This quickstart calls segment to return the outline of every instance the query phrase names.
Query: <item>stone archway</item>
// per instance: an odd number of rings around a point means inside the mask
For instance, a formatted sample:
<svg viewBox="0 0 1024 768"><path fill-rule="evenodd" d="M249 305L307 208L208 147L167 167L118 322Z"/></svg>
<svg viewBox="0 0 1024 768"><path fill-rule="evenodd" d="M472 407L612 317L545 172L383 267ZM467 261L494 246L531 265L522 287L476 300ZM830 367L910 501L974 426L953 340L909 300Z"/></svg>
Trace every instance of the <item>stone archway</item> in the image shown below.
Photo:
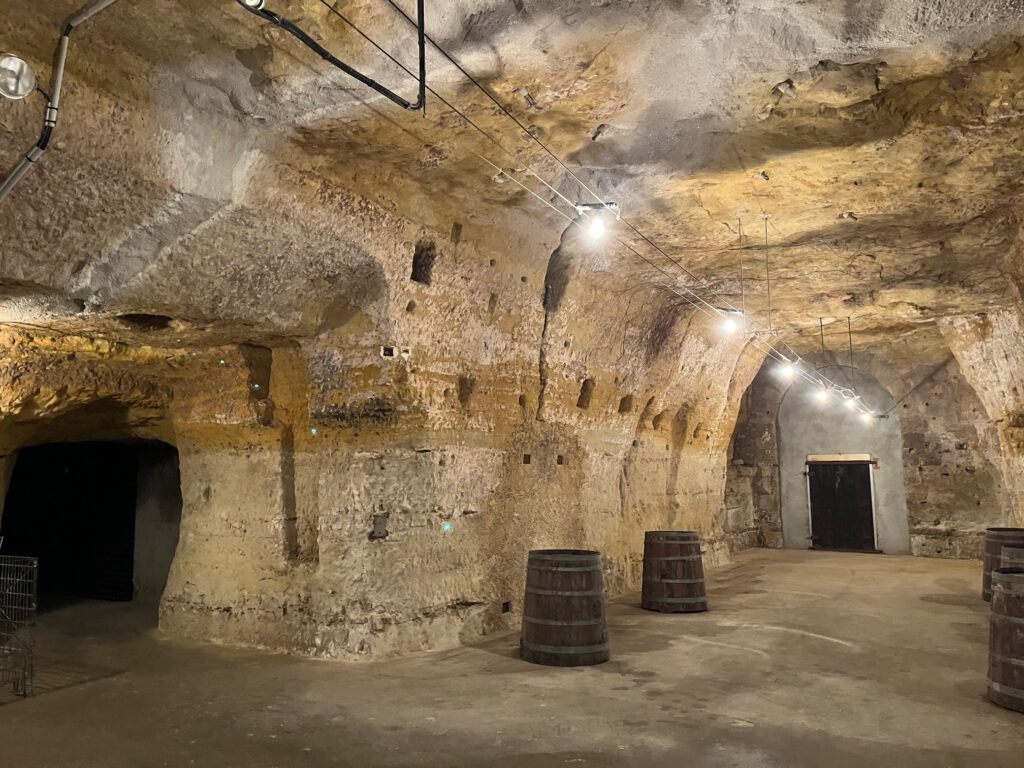
<svg viewBox="0 0 1024 768"><path fill-rule="evenodd" d="M822 404L815 396L817 387L804 379L799 379L788 388L782 400L777 419L780 494L783 547L804 549L811 545L807 472L809 456L857 455L870 457L875 463L871 471L874 513L875 539L879 550L888 554L908 554L911 550L902 461L902 432L898 413L892 409L896 400L871 374L845 366L833 365L821 370L823 375L836 382L850 382L875 416L865 420L858 411L845 409L834 397Z"/></svg>
<svg viewBox="0 0 1024 768"><path fill-rule="evenodd" d="M22 448L15 454L0 525L0 535L4 536L3 553L39 558L39 592L58 602L83 598L121 601L136 600L153 606L154 620L177 546L182 506L177 449L163 442L137 440L42 443Z"/></svg>

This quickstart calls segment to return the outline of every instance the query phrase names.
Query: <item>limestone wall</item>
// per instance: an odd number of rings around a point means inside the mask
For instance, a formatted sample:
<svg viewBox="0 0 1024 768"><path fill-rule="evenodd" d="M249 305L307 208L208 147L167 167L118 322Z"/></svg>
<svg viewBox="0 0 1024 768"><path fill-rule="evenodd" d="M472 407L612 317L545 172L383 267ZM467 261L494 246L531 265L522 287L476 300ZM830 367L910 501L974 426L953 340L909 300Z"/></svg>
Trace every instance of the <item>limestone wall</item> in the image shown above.
<svg viewBox="0 0 1024 768"><path fill-rule="evenodd" d="M1015 469L1004 462L1000 436L972 385L974 374L964 371L934 330L924 330L914 342L917 359L909 358L896 342L858 354L857 363L883 383L898 402L896 409L903 429L902 464L913 555L964 558L979 558L985 527L1007 524L1014 495L1006 491L1015 481ZM766 546L781 546L781 519L779 514L777 414L785 386L768 363L757 375L747 393L731 447L727 497L731 515L758 526L758 539ZM832 361L841 360L841 355L822 358Z"/></svg>
<svg viewBox="0 0 1024 768"><path fill-rule="evenodd" d="M482 252L431 232L413 229L378 212L364 216L371 269L305 322L313 332L299 336L214 344L186 323L148 331L129 321L123 342L81 333L54 335L22 329L6 331L0 376L4 455L24 445L55 440L154 438L174 445L179 452L182 510L177 547L161 603L161 627L175 635L343 659L377 657L470 642L519 620L528 549L542 547L588 547L602 551L609 593L638 589L644 530L671 528L699 530L705 537L708 566L727 561L732 551L757 543L754 525L738 525L725 512L726 450L741 398L762 359L660 284L609 293L609 256L565 235L547 260L532 269L511 269L496 252ZM425 251L432 251L429 280L413 266Z"/></svg>

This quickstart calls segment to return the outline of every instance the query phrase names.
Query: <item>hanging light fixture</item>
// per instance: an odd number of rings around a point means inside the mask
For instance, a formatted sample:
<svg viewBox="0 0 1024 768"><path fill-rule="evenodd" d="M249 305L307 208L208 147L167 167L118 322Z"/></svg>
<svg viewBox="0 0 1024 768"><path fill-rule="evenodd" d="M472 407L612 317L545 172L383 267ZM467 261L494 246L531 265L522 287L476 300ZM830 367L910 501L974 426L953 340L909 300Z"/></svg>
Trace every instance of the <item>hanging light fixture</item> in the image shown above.
<svg viewBox="0 0 1024 768"><path fill-rule="evenodd" d="M828 399L830 395L830 391L828 387L824 386L820 386L815 393L815 397L818 401L820 403L824 404Z"/></svg>
<svg viewBox="0 0 1024 768"><path fill-rule="evenodd" d="M866 424L871 424L874 417L873 413L869 411L864 411L866 412L862 412L860 417L862 421Z"/></svg>
<svg viewBox="0 0 1024 768"><path fill-rule="evenodd" d="M0 54L0 96L13 100L20 100L25 98L36 89L36 78L34 70L26 61L12 54Z"/></svg>
<svg viewBox="0 0 1024 768"><path fill-rule="evenodd" d="M779 374L785 381L793 381L797 373L797 369L795 365L792 361L786 360L778 369Z"/></svg>
<svg viewBox="0 0 1024 768"><path fill-rule="evenodd" d="M575 205L577 214L582 218L586 219L585 229L589 238L593 242L598 242L604 238L607 230L606 218L610 212L617 221L620 217L620 208L615 202L602 202L600 203L579 203Z"/></svg>
<svg viewBox="0 0 1024 768"><path fill-rule="evenodd" d="M742 311L732 307L716 307L715 309L723 319L721 326L723 332L730 335L736 334L743 326L744 315Z"/></svg>

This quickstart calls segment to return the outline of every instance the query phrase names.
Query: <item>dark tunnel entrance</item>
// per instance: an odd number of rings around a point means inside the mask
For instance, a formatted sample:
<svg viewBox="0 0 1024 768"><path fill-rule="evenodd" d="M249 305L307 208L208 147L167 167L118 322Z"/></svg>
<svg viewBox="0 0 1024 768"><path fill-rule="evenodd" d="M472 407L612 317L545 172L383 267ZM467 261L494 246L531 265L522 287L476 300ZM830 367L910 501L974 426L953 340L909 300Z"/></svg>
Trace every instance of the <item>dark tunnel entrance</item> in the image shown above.
<svg viewBox="0 0 1024 768"><path fill-rule="evenodd" d="M85 599L159 603L177 544L181 510L181 500L177 450L163 442L88 442L40 445L22 449L17 456L0 520L1 554L38 557L38 585L41 611Z"/></svg>

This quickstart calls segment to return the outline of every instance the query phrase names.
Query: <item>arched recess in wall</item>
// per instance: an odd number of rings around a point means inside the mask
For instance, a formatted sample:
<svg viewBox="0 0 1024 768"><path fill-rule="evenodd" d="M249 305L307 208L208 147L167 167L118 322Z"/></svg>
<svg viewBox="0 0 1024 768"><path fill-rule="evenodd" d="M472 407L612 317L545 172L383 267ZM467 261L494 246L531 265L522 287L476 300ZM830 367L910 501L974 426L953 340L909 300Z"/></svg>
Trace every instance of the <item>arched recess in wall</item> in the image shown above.
<svg viewBox="0 0 1024 768"><path fill-rule="evenodd" d="M812 495L808 472L808 457L836 457L835 461L854 463L854 457L868 455L876 464L868 470L874 538L878 550L888 554L910 553L910 539L902 462L902 431L897 411L888 412L896 403L891 395L871 374L845 366L833 365L821 370L822 375L842 385L854 387L874 414L886 414L884 418L862 419L857 410L848 410L833 396L823 405L816 396L817 387L800 378L787 389L780 406L776 426L778 443L780 495L783 541L786 548L807 549L821 540L812 530ZM819 497L814 515L819 515L823 502ZM823 470L822 465L815 465L815 472Z"/></svg>
<svg viewBox="0 0 1024 768"><path fill-rule="evenodd" d="M0 512L0 534L3 538L2 554L39 558L39 590L43 607L81 598L122 601L133 600L151 605L154 620L177 547L182 509L178 449L162 441L125 438L63 442L45 442L24 446L4 457L6 487Z"/></svg>

